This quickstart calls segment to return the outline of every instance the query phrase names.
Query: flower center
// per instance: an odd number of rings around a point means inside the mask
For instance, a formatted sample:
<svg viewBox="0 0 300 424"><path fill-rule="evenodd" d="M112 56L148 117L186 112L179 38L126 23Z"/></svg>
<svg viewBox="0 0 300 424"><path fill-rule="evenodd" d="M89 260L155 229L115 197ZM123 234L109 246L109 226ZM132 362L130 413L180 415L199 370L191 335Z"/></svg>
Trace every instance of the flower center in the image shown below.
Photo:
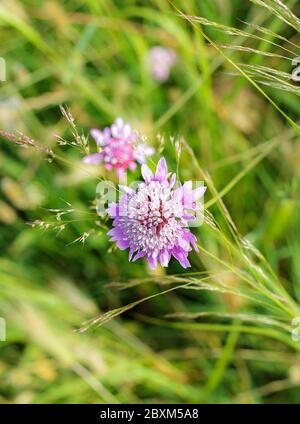
<svg viewBox="0 0 300 424"><path fill-rule="evenodd" d="M170 249L175 245L182 229L182 225L179 219L182 215L183 211L182 205L174 198L172 190L167 186L153 180L150 184L141 184L136 192L128 199L127 212L127 216L121 218L126 236L134 247L139 250L147 251L149 253L153 253L165 248Z"/></svg>

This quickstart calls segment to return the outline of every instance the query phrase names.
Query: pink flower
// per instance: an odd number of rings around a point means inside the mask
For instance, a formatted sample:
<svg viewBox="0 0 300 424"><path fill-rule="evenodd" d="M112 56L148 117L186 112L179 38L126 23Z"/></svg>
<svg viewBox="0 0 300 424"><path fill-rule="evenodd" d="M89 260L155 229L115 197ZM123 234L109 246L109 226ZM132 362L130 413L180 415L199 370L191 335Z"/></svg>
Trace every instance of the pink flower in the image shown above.
<svg viewBox="0 0 300 424"><path fill-rule="evenodd" d="M170 68L176 63L176 52L172 49L159 46L154 46L156 47L151 48L149 54L150 67L153 78L158 81L166 81L169 77L170 72Z"/></svg>
<svg viewBox="0 0 300 424"><path fill-rule="evenodd" d="M115 169L118 175L122 175L127 169L133 170L137 167L136 162L141 164L145 163L147 156L154 155L154 149L138 142L138 134L134 131L132 129L130 125L123 122L122 118L117 118L110 128L106 128L102 131L98 129L92 129L90 132L95 141L98 148L99 152L89 155L84 158L84 162L88 164L99 164L104 162L106 170L110 170Z"/></svg>
<svg viewBox="0 0 300 424"><path fill-rule="evenodd" d="M133 261L146 256L150 268L156 268L159 261L163 267L167 267L172 256L185 268L189 267L188 255L192 248L197 249L196 243L197 239L191 232L187 223L195 218L195 212L199 207L196 201L203 196L206 189L204 186L193 190L191 180L175 190L176 174L169 175L165 158L160 158L154 175L147 165L142 165L142 175L145 182L139 184L136 190L121 186L120 187L124 192L121 197L119 203L111 203L107 211L113 220L113 228L107 233L121 250L129 248L129 260Z"/></svg>

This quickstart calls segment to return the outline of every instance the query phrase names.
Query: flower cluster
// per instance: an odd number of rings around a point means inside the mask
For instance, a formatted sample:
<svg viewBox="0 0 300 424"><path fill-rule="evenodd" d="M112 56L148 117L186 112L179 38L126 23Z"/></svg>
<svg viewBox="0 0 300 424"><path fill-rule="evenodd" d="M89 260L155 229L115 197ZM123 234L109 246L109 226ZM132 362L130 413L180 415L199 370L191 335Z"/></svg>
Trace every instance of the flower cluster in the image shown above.
<svg viewBox="0 0 300 424"><path fill-rule="evenodd" d="M138 139L138 134L133 130L129 124L124 123L123 118L117 118L113 124L102 131L98 129L92 129L90 132L95 141L99 152L84 157L84 162L88 164L99 164L103 162L107 170L115 169L119 176L123 174L127 169L134 170L137 166L136 162L142 164L146 162L146 157L154 154L154 149L145 145L144 143L140 143Z"/></svg>
<svg viewBox="0 0 300 424"><path fill-rule="evenodd" d="M158 81L166 81L169 77L171 67L175 64L177 59L175 51L172 49L159 46L154 46L156 47L151 48L149 54L149 58L151 73L154 79Z"/></svg>
<svg viewBox="0 0 300 424"><path fill-rule="evenodd" d="M195 212L199 207L196 202L204 195L206 187L202 186L193 190L191 181L187 182L182 186L176 188L176 174L169 175L165 158L160 158L154 175L146 164L142 164L142 175L145 182L139 183L136 190L124 186L120 186L123 192L118 203L111 203L107 211L113 220L113 228L107 233L122 251L129 248L129 260L134 261L143 257L147 258L150 268L156 268L159 261L163 267L167 267L172 255L185 268L190 266L188 255L192 248L197 249L196 243L197 239L191 232L188 225L189 221L195 219Z"/></svg>

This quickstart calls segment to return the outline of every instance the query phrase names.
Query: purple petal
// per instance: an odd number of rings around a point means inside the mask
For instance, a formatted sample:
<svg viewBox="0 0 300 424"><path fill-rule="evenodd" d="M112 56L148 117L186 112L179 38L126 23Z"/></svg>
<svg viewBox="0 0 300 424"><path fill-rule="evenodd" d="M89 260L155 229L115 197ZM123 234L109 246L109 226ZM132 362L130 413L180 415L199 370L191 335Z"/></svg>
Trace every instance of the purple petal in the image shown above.
<svg viewBox="0 0 300 424"><path fill-rule="evenodd" d="M129 261L131 261L134 254L135 250L134 248L130 248L129 255Z"/></svg>
<svg viewBox="0 0 300 424"><path fill-rule="evenodd" d="M120 249L120 250L124 250L128 248L129 247L129 243L128 240L121 239L117 241L116 244Z"/></svg>
<svg viewBox="0 0 300 424"><path fill-rule="evenodd" d="M206 186L202 186L192 191L193 200L196 201L202 197L203 197L204 194L207 188Z"/></svg>
<svg viewBox="0 0 300 424"><path fill-rule="evenodd" d="M167 267L169 263L171 256L171 255L168 250L165 249L161 251L159 255L159 260L161 264L163 267Z"/></svg>
<svg viewBox="0 0 300 424"><path fill-rule="evenodd" d="M146 147L144 152L146 156L153 156L155 152L155 149L152 147Z"/></svg>
<svg viewBox="0 0 300 424"><path fill-rule="evenodd" d="M113 228L107 232L107 236L108 235L112 237L115 237L116 235L116 228Z"/></svg>
<svg viewBox="0 0 300 424"><path fill-rule="evenodd" d="M188 208L193 209L193 203L194 203L192 187L192 181L186 181L182 187L183 195L182 201L185 208Z"/></svg>
<svg viewBox="0 0 300 424"><path fill-rule="evenodd" d="M129 163L129 168L132 172L133 171L137 168L137 164L136 163L132 161L132 162Z"/></svg>
<svg viewBox="0 0 300 424"><path fill-rule="evenodd" d="M144 257L146 254L146 252L141 251L137 253L132 260L132 262L134 262L140 258Z"/></svg>
<svg viewBox="0 0 300 424"><path fill-rule="evenodd" d="M108 209L107 207L106 211L109 215L111 218L115 218L117 215L118 217L119 205L113 202L110 205L109 203Z"/></svg>
<svg viewBox="0 0 300 424"><path fill-rule="evenodd" d="M127 194L130 194L131 195L135 193L134 190L133 191L130 187L119 184L119 188Z"/></svg>
<svg viewBox="0 0 300 424"><path fill-rule="evenodd" d="M207 187L203 186L200 187L194 190L192 190L192 181L187 181L183 186L183 203L184 207L191 209L196 209L197 207L196 202L203 196L205 192Z"/></svg>
<svg viewBox="0 0 300 424"><path fill-rule="evenodd" d="M110 141L111 133L111 129L109 127L105 127L103 131L103 135L105 140L106 138L105 142L108 141Z"/></svg>
<svg viewBox="0 0 300 424"><path fill-rule="evenodd" d="M184 191L190 192L192 189L192 181L190 180L186 182L183 184L183 187Z"/></svg>
<svg viewBox="0 0 300 424"><path fill-rule="evenodd" d="M125 177L126 173L124 169L122 168L118 168L116 171L117 176L120 178L121 178ZM112 169L112 165L111 164L109 169ZM107 166L106 164L106 169L108 169Z"/></svg>
<svg viewBox="0 0 300 424"><path fill-rule="evenodd" d="M174 247L171 252L174 257L176 258L183 268L187 268L191 266L190 263L187 258L187 252L185 252L182 248L178 247Z"/></svg>
<svg viewBox="0 0 300 424"><path fill-rule="evenodd" d="M181 187L177 188L174 192L173 196L174 200L179 201L181 201L183 196L183 189L184 188Z"/></svg>
<svg viewBox="0 0 300 424"><path fill-rule="evenodd" d="M83 163L89 164L96 165L101 163L102 161L102 155L99 153L95 153L90 155L85 156L83 160L85 162Z"/></svg>
<svg viewBox="0 0 300 424"><path fill-rule="evenodd" d="M177 176L175 175L177 174L173 173L169 182L169 186L171 189L174 185L176 181Z"/></svg>
<svg viewBox="0 0 300 424"><path fill-rule="evenodd" d="M189 231L187 230L188 231L184 231L183 238L192 244L192 245L197 252L199 251L199 250L196 243L197 243L197 239L195 235Z"/></svg>
<svg viewBox="0 0 300 424"><path fill-rule="evenodd" d="M164 157L162 157L159 161L157 165L155 177L156 180L162 182L166 179L168 171L166 161Z"/></svg>
<svg viewBox="0 0 300 424"><path fill-rule="evenodd" d="M148 147L144 144L138 144L135 146L134 155L135 160L141 164L146 163L146 160L147 156L152 156L155 152L154 148L150 147Z"/></svg>
<svg viewBox="0 0 300 424"><path fill-rule="evenodd" d="M115 120L115 124L118 128L122 128L124 124L124 122L122 118L121 117L117 117Z"/></svg>
<svg viewBox="0 0 300 424"><path fill-rule="evenodd" d="M91 136L93 137L96 142L97 145L99 146L103 146L104 144L104 139L102 131L98 130L100 129L91 129L90 132Z"/></svg>
<svg viewBox="0 0 300 424"><path fill-rule="evenodd" d="M147 258L149 266L151 269L155 269L157 266L157 257L154 258L153 256L148 256Z"/></svg>
<svg viewBox="0 0 300 424"><path fill-rule="evenodd" d="M189 221L193 221L197 218L193 215L188 213L185 213L182 217L184 220Z"/></svg>
<svg viewBox="0 0 300 424"><path fill-rule="evenodd" d="M190 249L190 245L189 241L183 238L179 238L178 241L179 245L184 251L188 252Z"/></svg>
<svg viewBox="0 0 300 424"><path fill-rule="evenodd" d="M149 183L153 177L153 174L149 167L145 164L143 164L141 168L141 172L144 179L146 183Z"/></svg>
<svg viewBox="0 0 300 424"><path fill-rule="evenodd" d="M122 240L124 239L124 235L121 229L114 227L106 234L112 237L111 238L110 241L115 241Z"/></svg>

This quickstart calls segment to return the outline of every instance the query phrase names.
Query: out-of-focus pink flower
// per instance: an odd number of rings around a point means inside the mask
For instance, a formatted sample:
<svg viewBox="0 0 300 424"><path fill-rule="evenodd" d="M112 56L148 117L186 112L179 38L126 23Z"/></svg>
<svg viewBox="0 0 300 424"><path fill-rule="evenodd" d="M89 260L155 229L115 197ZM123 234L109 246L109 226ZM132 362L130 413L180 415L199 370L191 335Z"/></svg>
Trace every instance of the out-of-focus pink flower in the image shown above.
<svg viewBox="0 0 300 424"><path fill-rule="evenodd" d="M196 238L189 229L188 222L195 219L195 211L200 208L196 201L203 196L207 187L203 186L193 190L191 180L178 188L174 188L176 181L176 174L169 175L165 158L160 158L154 175L147 165L142 165L142 175L145 182L139 184L136 190L124 186L120 186L124 193L121 197L119 203L110 203L107 211L113 220L113 227L108 233L111 237L111 241L115 241L118 247L122 250L129 248L129 260L134 261L145 256L151 269L156 267L159 261L162 266L167 267L172 255L184 268L191 267L187 256L193 247L197 251Z"/></svg>
<svg viewBox="0 0 300 424"><path fill-rule="evenodd" d="M154 79L158 81L166 81L169 77L171 67L176 63L177 57L175 51L172 49L159 46L155 46L150 49L149 54L149 59L151 72Z"/></svg>
<svg viewBox="0 0 300 424"><path fill-rule="evenodd" d="M113 124L102 131L98 129L92 129L90 132L96 143L99 150L99 152L89 155L84 158L84 162L88 164L99 164L103 162L107 170L115 169L118 175L122 175L127 169L134 170L137 166L136 162L142 164L146 162L146 157L154 154L154 149L139 142L137 133L133 130L129 124L124 123L123 118L117 118Z"/></svg>

